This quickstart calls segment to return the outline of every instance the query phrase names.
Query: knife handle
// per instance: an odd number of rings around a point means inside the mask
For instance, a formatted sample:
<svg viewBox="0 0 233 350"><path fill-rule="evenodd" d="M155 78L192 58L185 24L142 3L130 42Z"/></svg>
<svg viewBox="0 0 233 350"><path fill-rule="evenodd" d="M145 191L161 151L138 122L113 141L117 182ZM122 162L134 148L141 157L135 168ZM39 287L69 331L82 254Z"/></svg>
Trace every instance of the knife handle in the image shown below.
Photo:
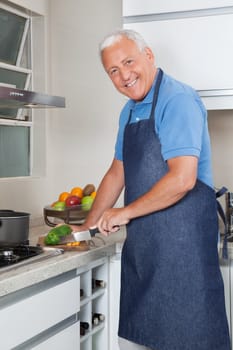
<svg viewBox="0 0 233 350"><path fill-rule="evenodd" d="M96 233L99 233L98 227L94 227L96 228L90 228L89 230L91 237L95 236Z"/></svg>
<svg viewBox="0 0 233 350"><path fill-rule="evenodd" d="M98 227L94 227L96 228L90 228L89 230L91 237L94 237L96 233L99 233L99 231ZM121 227L118 225L113 226L116 227L119 229Z"/></svg>

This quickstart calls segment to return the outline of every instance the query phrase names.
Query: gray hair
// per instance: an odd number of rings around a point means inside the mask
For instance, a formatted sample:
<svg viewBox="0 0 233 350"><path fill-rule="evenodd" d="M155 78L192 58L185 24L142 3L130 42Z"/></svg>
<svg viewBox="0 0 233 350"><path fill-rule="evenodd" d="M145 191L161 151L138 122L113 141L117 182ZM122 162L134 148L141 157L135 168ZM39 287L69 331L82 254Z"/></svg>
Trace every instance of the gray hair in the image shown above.
<svg viewBox="0 0 233 350"><path fill-rule="evenodd" d="M141 52L142 51L148 46L147 44L141 35L137 32L133 30L129 29L118 29L113 32L109 34L100 42L99 47L99 52L101 57L101 55L103 50L108 47L118 42L123 38L121 37L125 37L135 42Z"/></svg>

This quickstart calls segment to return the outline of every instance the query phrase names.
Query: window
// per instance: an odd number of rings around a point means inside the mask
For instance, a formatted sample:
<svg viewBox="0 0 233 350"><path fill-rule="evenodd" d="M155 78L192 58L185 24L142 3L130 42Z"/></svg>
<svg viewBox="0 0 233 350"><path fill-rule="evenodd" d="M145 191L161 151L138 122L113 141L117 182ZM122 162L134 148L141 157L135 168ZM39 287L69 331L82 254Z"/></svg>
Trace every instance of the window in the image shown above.
<svg viewBox="0 0 233 350"><path fill-rule="evenodd" d="M28 176L30 169L29 160L30 156L29 152L30 146L30 128L23 126L19 126L14 127L7 125L0 125L0 157L1 161L0 172L0 177L15 177L16 171L17 168L17 176ZM4 164L4 166L1 165Z"/></svg>
<svg viewBox="0 0 233 350"><path fill-rule="evenodd" d="M32 44L31 35L32 19L24 13L4 5L0 5L0 85L15 87L21 89L32 89ZM32 162L31 158L32 130L33 125L32 120L32 111L28 109L0 108L0 178L5 177L31 176L31 166Z"/></svg>
<svg viewBox="0 0 233 350"><path fill-rule="evenodd" d="M3 9L0 9L0 32L1 34L0 39L1 47L0 58L2 62L9 64L16 65L19 58L19 53L21 48L23 44L22 42L22 38L24 35L25 29L25 25L28 20L23 17L9 12Z"/></svg>

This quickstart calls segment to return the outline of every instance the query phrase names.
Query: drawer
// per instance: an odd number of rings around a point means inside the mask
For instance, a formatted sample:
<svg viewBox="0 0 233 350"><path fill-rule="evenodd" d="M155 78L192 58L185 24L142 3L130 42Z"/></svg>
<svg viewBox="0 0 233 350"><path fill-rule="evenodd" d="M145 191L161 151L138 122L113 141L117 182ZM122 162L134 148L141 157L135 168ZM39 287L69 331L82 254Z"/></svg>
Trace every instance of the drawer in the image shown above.
<svg viewBox="0 0 233 350"><path fill-rule="evenodd" d="M58 350L62 350L66 349L71 350L78 350L78 346L80 341L80 323L78 322L73 325L68 327L54 336L53 336L49 338L45 341L31 348L33 350L50 350L54 349Z"/></svg>
<svg viewBox="0 0 233 350"><path fill-rule="evenodd" d="M79 311L80 305L79 295L80 285L80 280L78 276L67 281L60 283L24 299L2 308L0 311L1 346L1 350L8 350L18 345L51 327Z"/></svg>

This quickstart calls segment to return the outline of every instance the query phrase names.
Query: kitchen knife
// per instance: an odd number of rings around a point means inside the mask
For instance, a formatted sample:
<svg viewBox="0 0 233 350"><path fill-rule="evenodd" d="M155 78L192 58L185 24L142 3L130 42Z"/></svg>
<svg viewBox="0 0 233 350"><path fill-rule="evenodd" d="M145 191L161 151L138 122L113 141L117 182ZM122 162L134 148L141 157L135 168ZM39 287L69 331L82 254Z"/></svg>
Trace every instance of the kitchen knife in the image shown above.
<svg viewBox="0 0 233 350"><path fill-rule="evenodd" d="M94 237L96 233L99 233L99 231L97 227L96 228L92 228L88 230L77 232L73 232L70 234L60 237L60 241L59 244L63 244L70 243L78 241L82 241L91 240L93 236Z"/></svg>

